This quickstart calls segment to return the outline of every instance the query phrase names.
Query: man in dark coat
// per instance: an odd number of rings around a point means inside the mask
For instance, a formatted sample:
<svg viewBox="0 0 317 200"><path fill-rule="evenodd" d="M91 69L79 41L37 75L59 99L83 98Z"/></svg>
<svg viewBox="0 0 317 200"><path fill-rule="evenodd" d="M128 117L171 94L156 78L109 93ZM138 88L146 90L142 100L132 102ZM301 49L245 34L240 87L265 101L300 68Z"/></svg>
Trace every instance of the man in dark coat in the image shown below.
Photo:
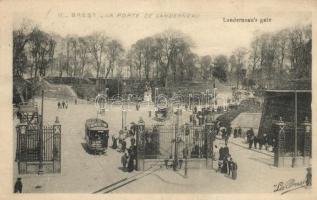
<svg viewBox="0 0 317 200"><path fill-rule="evenodd" d="M20 177L16 179L18 180L15 182L14 189L14 193L22 193L22 191L23 185Z"/></svg>
<svg viewBox="0 0 317 200"><path fill-rule="evenodd" d="M249 149L253 148L252 147L252 145L254 141L254 133L252 128L247 131L247 136L249 145Z"/></svg>
<svg viewBox="0 0 317 200"><path fill-rule="evenodd" d="M117 137L116 139L113 135L112 138L112 143L113 141L112 146L113 149L117 149L118 145L117 144Z"/></svg>
<svg viewBox="0 0 317 200"><path fill-rule="evenodd" d="M241 127L239 127L238 132L238 136L241 137L242 135L242 131Z"/></svg>
<svg viewBox="0 0 317 200"><path fill-rule="evenodd" d="M234 138L238 137L237 136L237 129L235 127L234 132Z"/></svg>
<svg viewBox="0 0 317 200"><path fill-rule="evenodd" d="M104 138L105 142L104 140L105 144L105 148L108 148L109 134L110 133L106 133Z"/></svg>
<svg viewBox="0 0 317 200"><path fill-rule="evenodd" d="M129 157L128 162L128 166L127 169L128 167L128 172L132 172L134 169L134 158L133 154L132 149L129 148L128 151L129 156L127 157Z"/></svg>
<svg viewBox="0 0 317 200"><path fill-rule="evenodd" d="M237 176L237 171L238 167L236 162L232 161L232 179L235 180L236 180Z"/></svg>

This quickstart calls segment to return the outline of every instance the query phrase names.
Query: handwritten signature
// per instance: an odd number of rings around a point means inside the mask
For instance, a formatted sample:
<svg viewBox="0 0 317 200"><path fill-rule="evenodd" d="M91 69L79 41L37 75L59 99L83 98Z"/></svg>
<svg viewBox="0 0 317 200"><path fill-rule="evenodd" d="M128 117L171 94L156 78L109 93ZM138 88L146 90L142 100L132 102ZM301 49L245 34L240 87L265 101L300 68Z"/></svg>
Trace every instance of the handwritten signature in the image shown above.
<svg viewBox="0 0 317 200"><path fill-rule="evenodd" d="M305 186L304 185L306 184L305 180L299 181L298 182L293 178L285 182L282 181L277 184L274 185L274 192L282 191L286 190L290 190L295 187Z"/></svg>

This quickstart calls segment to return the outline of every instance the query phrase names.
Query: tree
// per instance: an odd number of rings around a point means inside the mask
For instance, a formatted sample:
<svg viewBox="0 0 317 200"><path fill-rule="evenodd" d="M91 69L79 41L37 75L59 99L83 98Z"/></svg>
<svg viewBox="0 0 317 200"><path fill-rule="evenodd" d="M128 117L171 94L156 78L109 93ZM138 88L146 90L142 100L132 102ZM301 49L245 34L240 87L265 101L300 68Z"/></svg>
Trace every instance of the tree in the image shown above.
<svg viewBox="0 0 317 200"><path fill-rule="evenodd" d="M211 56L207 55L206 56L202 56L200 59L201 75L204 80L208 80L206 79L210 78L210 76L212 73L212 60Z"/></svg>
<svg viewBox="0 0 317 200"><path fill-rule="evenodd" d="M217 79L222 82L226 82L227 81L227 77L228 61L226 56L222 55L219 55L215 57L214 62L214 67L212 71L213 80Z"/></svg>
<svg viewBox="0 0 317 200"><path fill-rule="evenodd" d="M174 82L176 78L176 60L178 53L182 52L184 49L189 48L193 45L192 44L191 40L182 33L178 31L171 30L167 30L156 36L157 49L159 52L157 55L162 73L161 74L161 78L163 78L165 87L168 87L168 76L170 71L172 71L172 75Z"/></svg>
<svg viewBox="0 0 317 200"><path fill-rule="evenodd" d="M111 70L112 78L113 76L113 72L115 64L117 63L123 54L124 52L124 50L121 43L117 40L110 40L106 45L106 53L109 64L107 68L105 63L105 69L106 73L105 74L105 78L107 78Z"/></svg>
<svg viewBox="0 0 317 200"><path fill-rule="evenodd" d="M89 50L91 54L96 65L95 64L96 70L96 78L99 78L101 66L105 66L105 59L106 49L106 45L109 39L108 37L101 33L95 33L91 35L87 38L87 39Z"/></svg>
<svg viewBox="0 0 317 200"><path fill-rule="evenodd" d="M245 65L245 60L244 60L247 53L247 50L244 48L236 48L238 49L234 50L232 60L231 59L232 64L235 64L234 68L235 68L236 79L237 83L237 88L239 88L239 84L243 79L245 70L243 69Z"/></svg>
<svg viewBox="0 0 317 200"><path fill-rule="evenodd" d="M30 42L30 34L36 27L32 21L27 19L24 19L19 27L14 27L13 32L13 75L22 78L24 74L28 72L32 66L30 63L29 56L30 52L28 47Z"/></svg>
<svg viewBox="0 0 317 200"><path fill-rule="evenodd" d="M52 59L54 55L54 51L56 43L48 34L42 31L37 28L35 28L30 34L30 44L29 42L33 63L32 62L31 73L31 77L37 78L39 76L37 75L44 76L45 76L46 72L46 70L53 59ZM33 65L34 67L34 77L33 74Z"/></svg>
<svg viewBox="0 0 317 200"><path fill-rule="evenodd" d="M78 52L80 63L80 73L82 77L84 76L85 68L86 65L89 61L89 52L88 39L84 37L79 37L78 40Z"/></svg>

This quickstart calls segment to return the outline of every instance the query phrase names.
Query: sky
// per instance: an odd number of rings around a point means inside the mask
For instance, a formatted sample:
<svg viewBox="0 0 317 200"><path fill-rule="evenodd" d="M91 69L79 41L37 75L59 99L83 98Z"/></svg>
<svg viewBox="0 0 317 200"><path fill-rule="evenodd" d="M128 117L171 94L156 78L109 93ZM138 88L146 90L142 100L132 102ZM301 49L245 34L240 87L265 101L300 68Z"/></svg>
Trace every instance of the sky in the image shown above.
<svg viewBox="0 0 317 200"><path fill-rule="evenodd" d="M172 11L164 9L139 10L135 9L132 11L126 9L121 11L120 8L110 10L94 9L96 10L54 9L51 8L46 10L33 12L18 12L14 14L14 26L19 26L23 18L30 19L43 30L49 32L53 32L63 36L75 34L75 35L84 36L94 32L103 31L109 36L119 40L125 48L128 48L139 39L159 33L167 29L179 30L191 37L195 45L192 50L199 55L214 55L223 54L228 55L235 49L239 47L249 47L251 41L255 33L268 32L272 32L297 25L311 23L311 13L307 12L255 12L245 11L241 12L204 10L191 9ZM257 22L250 23L244 22L223 22L235 18L256 18ZM181 14L192 17L156 17L165 14ZM260 23L260 19L267 19L271 19L270 22ZM87 17L90 13L91 17Z"/></svg>

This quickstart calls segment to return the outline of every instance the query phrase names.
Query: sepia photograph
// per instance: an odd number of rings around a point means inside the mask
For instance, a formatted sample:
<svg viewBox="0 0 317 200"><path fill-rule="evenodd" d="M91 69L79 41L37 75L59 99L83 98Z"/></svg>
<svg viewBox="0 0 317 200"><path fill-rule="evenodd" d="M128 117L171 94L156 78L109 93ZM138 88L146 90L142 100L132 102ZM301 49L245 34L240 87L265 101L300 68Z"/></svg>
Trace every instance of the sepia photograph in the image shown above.
<svg viewBox="0 0 317 200"><path fill-rule="evenodd" d="M41 9L12 9L11 40L12 105L7 105L12 112L9 138L12 142L12 170L12 193L37 193L134 194L249 194L263 193L286 196L290 194L312 194L312 142L312 51L313 19L311 10L294 11L267 9L243 9L246 4L231 3L238 7L229 10L213 8L200 10L198 6L181 6L177 9L170 9L165 1L158 6L129 7L65 7L61 4Z"/></svg>

